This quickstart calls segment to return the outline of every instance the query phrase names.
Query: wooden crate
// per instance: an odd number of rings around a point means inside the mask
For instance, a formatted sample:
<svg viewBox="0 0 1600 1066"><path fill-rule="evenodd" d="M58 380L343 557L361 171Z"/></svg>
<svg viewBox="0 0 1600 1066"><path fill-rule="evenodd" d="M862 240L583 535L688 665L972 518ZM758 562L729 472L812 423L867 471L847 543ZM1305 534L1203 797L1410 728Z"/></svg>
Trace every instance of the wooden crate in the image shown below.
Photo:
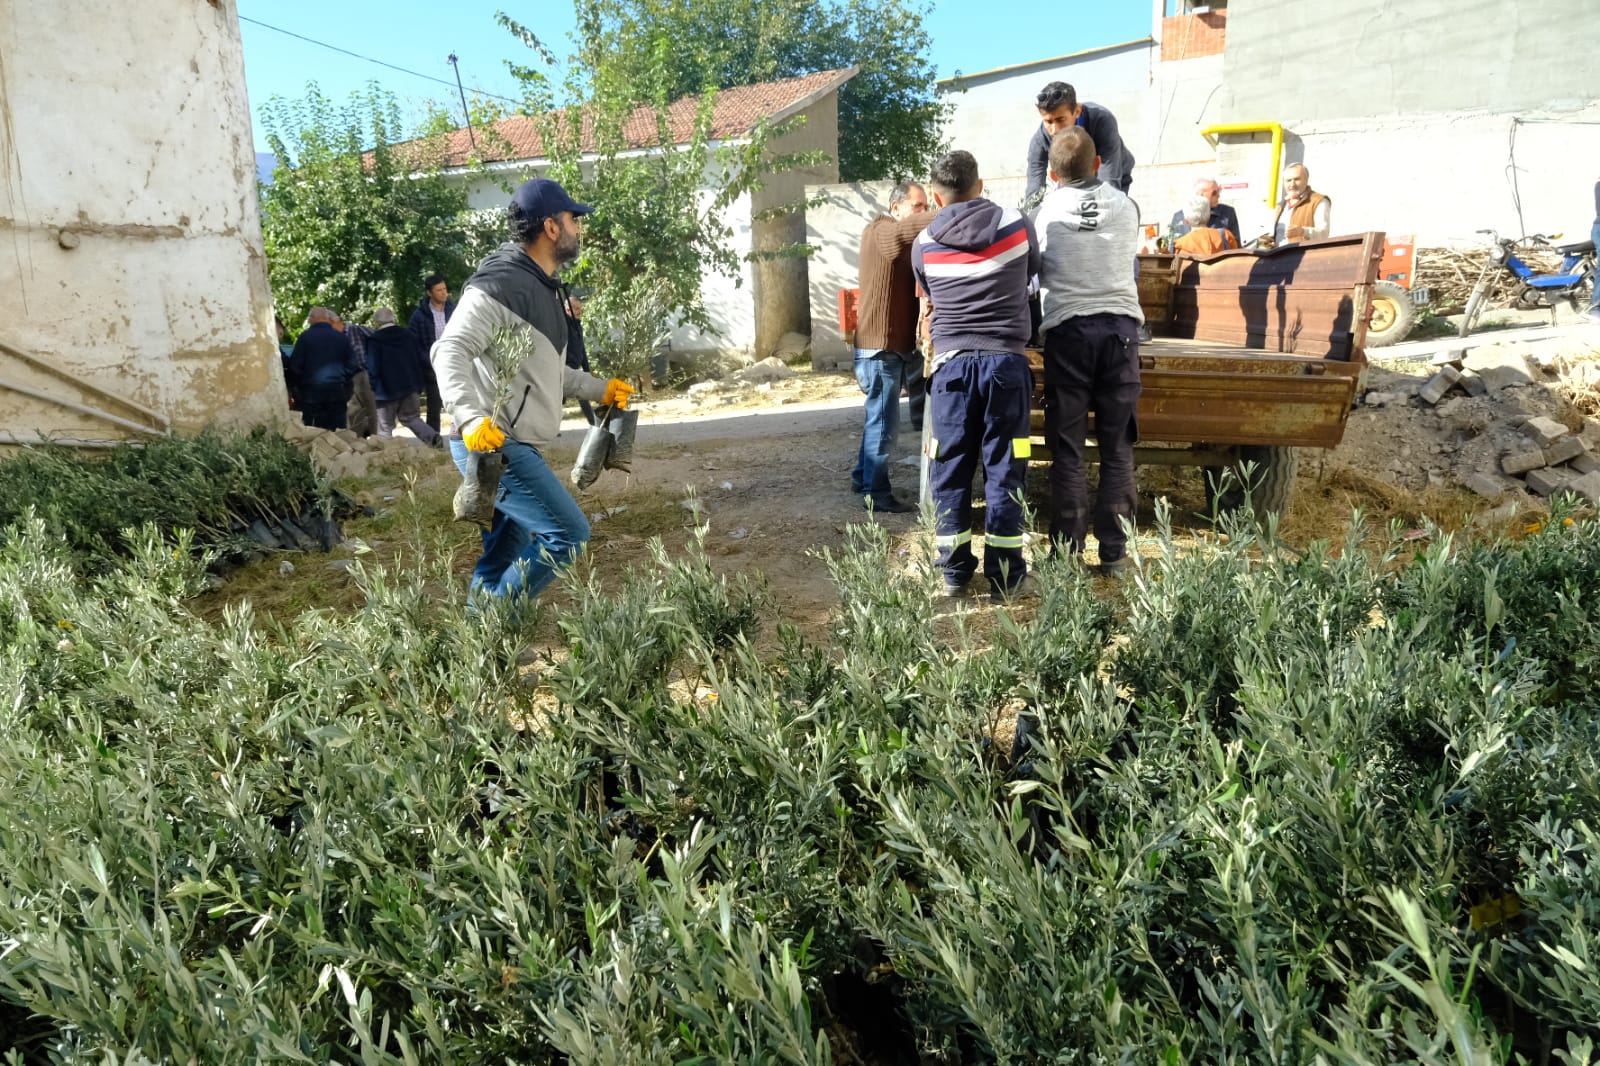
<svg viewBox="0 0 1600 1066"><path fill-rule="evenodd" d="M1160 326L1170 321L1172 316L1174 295L1179 272L1175 255L1160 253L1147 253L1138 255L1138 297L1147 324L1154 332Z"/></svg>

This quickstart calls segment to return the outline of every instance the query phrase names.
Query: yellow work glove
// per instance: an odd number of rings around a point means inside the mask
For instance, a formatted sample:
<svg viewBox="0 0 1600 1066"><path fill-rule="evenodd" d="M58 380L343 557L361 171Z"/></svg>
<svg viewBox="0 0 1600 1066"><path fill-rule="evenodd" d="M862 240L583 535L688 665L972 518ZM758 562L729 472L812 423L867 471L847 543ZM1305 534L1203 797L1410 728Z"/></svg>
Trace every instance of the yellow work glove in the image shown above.
<svg viewBox="0 0 1600 1066"><path fill-rule="evenodd" d="M505 443L506 437L504 432L497 426L491 418L481 418L463 433L463 442L470 452L492 452L497 450Z"/></svg>
<svg viewBox="0 0 1600 1066"><path fill-rule="evenodd" d="M619 378L611 378L607 383L605 392L601 402L606 406L611 406L621 410L626 410L628 405L629 397L636 392L635 388Z"/></svg>

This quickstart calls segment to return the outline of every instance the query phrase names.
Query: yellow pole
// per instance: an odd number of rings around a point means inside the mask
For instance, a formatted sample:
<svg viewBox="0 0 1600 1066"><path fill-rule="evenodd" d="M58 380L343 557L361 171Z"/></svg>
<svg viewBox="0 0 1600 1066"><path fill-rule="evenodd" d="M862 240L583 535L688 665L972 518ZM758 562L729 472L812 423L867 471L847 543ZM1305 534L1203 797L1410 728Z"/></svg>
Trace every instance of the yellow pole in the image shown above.
<svg viewBox="0 0 1600 1066"><path fill-rule="evenodd" d="M1220 136L1231 134L1249 134L1267 132L1272 135L1272 156L1269 185L1265 199L1268 206L1276 205L1281 162L1284 131L1281 123L1271 122L1269 123L1235 123L1215 125L1202 129L1199 133L1215 146Z"/></svg>

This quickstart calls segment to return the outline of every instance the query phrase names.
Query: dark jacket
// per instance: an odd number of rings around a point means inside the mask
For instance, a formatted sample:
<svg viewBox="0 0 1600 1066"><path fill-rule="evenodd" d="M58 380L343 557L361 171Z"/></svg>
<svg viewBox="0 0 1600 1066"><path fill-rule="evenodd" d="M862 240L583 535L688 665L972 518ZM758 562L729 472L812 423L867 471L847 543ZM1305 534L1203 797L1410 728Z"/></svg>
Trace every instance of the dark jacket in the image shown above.
<svg viewBox="0 0 1600 1066"><path fill-rule="evenodd" d="M297 340L286 366L286 371L296 389L302 392L313 390L324 392L336 386L342 390L361 368L355 352L346 336L325 322L318 322L307 328Z"/></svg>
<svg viewBox="0 0 1600 1066"><path fill-rule="evenodd" d="M957 350L1022 353L1032 332L1027 291L1030 277L1040 271L1040 249L1031 222L1017 210L980 198L942 208L912 247L912 264L915 277L933 303L933 341L936 354Z"/></svg>
<svg viewBox="0 0 1600 1066"><path fill-rule="evenodd" d="M1115 117L1106 107L1085 101L1077 124L1092 138L1101 161L1098 178L1126 194L1131 184L1131 173L1135 163L1133 155L1121 139ZM1026 200L1045 186L1048 176L1048 157L1051 139L1041 122L1028 147Z"/></svg>
<svg viewBox="0 0 1600 1066"><path fill-rule="evenodd" d="M347 323L344 333L353 351L356 362L359 368L363 370L367 369L366 346L374 331L369 327L353 323Z"/></svg>
<svg viewBox="0 0 1600 1066"><path fill-rule="evenodd" d="M408 328L421 346L425 358L430 354L432 345L437 341L430 298L424 295L409 319ZM457 306L455 300L447 300L443 310L445 321L449 321Z"/></svg>
<svg viewBox="0 0 1600 1066"><path fill-rule="evenodd" d="M1211 228L1227 231L1232 234L1236 242L1242 243L1237 214L1231 206L1219 203L1212 208L1207 224ZM1171 226L1174 236L1185 236L1192 229L1183 217L1183 210L1178 210L1173 217Z"/></svg>
<svg viewBox="0 0 1600 1066"><path fill-rule="evenodd" d="M569 339L568 320L562 310L557 281L547 274L518 246L508 243L486 258L463 286L460 312L430 355L444 401L457 427L466 427L479 418L492 417L511 439L540 449L555 440L559 431L564 396L599 401L606 393L607 381L564 365ZM493 343L496 329L503 327L524 331L530 349L509 382L495 381L495 370L482 359ZM497 385L504 385L510 402L496 411Z"/></svg>
<svg viewBox="0 0 1600 1066"><path fill-rule="evenodd" d="M568 339L565 354L565 363L567 367L587 371L591 370L581 320L575 317L567 310L571 294L566 286L558 282L558 290L568 330Z"/></svg>
<svg viewBox="0 0 1600 1066"><path fill-rule="evenodd" d="M366 340L367 365L375 398L382 403L396 402L423 391L429 374L429 368L416 338L411 331L396 324L378 329Z"/></svg>

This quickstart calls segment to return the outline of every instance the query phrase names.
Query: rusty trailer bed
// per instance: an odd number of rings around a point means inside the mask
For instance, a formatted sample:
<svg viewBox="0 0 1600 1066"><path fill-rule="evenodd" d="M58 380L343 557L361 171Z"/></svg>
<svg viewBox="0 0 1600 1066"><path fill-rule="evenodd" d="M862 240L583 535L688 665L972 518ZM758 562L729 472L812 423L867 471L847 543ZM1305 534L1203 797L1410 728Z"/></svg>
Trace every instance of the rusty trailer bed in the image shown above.
<svg viewBox="0 0 1600 1066"><path fill-rule="evenodd" d="M1141 256L1140 299L1155 340L1140 348L1142 391L1137 415L1141 442L1162 444L1251 445L1331 448L1340 443L1366 358L1362 347L1383 246L1383 233L1373 232L1290 245L1267 252L1234 250L1203 259L1156 255ZM1028 351L1036 374L1035 432L1042 431L1042 352Z"/></svg>

